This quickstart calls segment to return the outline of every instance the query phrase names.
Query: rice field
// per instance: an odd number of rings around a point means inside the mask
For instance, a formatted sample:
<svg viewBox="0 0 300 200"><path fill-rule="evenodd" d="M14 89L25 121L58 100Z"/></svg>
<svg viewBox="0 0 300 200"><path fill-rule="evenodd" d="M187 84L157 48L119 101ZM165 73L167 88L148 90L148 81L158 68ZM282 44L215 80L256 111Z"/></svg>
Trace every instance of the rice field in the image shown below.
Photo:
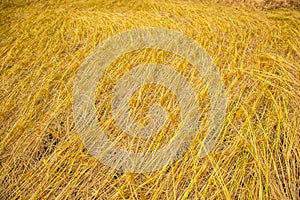
<svg viewBox="0 0 300 200"><path fill-rule="evenodd" d="M118 0L50 0L4 1L0 3L0 199L187 199L300 199L300 17L299 2L291 0L281 1L269 1L165 0ZM217 145L205 158L198 157L198 153L209 126L211 106L209 92L202 77L186 59L167 51L148 48L125 53L116 59L106 70L95 91L94 107L97 115L98 124L116 146L134 153L154 151L167 145L174 136L181 122L179 102L174 93L166 87L150 84L141 88L132 95L129 104L132 119L142 126L149 124L148 110L157 102L167 111L167 119L161 131L149 139L131 137L117 126L111 111L111 94L119 79L139 64L157 63L167 65L186 78L197 95L201 114L201 123L195 138L185 153L174 163L155 171L139 173L119 171L102 163L91 154L83 143L76 128L72 109L74 84L79 70L85 60L101 42L119 33L136 28L144 28L157 27L178 31L196 41L210 56L224 84L227 101L226 113Z"/></svg>

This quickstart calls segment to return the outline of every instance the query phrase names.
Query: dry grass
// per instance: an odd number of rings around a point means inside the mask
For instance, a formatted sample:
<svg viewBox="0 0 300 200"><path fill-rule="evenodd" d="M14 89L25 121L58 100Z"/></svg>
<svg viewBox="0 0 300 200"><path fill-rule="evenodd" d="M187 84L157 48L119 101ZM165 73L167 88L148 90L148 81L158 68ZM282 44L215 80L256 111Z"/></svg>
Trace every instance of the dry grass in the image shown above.
<svg viewBox="0 0 300 200"><path fill-rule="evenodd" d="M0 199L171 199L299 199L300 193L300 59L300 12L289 8L269 11L251 8L242 8L230 7L219 4L177 0L161 2L157 0L135 1L90 1L86 0L72 1L39 1L22 1L2 2L0 6L0 70L1 78L0 97L1 137L0 154ZM197 154L201 142L196 140L184 156L174 164L158 172L136 174L119 172L100 163L89 155L81 142L75 129L72 114L72 92L74 80L81 63L97 44L114 34L135 27L163 27L180 31L198 41L212 57L223 79L229 99L229 104L221 139L215 151L204 159L198 159ZM201 76L191 72L194 68L182 59L164 52L151 50L130 53L118 59L107 72L112 75L100 82L97 92L98 96L96 103L100 124L114 134L119 130L109 123L110 115L103 115L108 109L107 100L116 78L137 63L146 62L157 62L170 64L189 79L203 101L204 113L209 113L207 90L199 86L201 81ZM160 101L172 114L169 129L172 130L178 125L176 99L166 88L146 87L141 91L144 101L134 96L130 105L144 104L148 106L155 101ZM206 123L208 114L204 114L202 127L197 137L201 139L207 127ZM166 134L164 139L154 140L155 148L160 147L170 136ZM128 138L123 138L119 145L124 143L124 148L130 148ZM136 116L143 117L144 110L137 111Z"/></svg>
<svg viewBox="0 0 300 200"><path fill-rule="evenodd" d="M300 8L300 1L296 0L197 0L199 1L221 4L225 6L230 6L243 7L245 8L250 6L258 9L268 10L281 9L285 8L290 9L294 9L299 10Z"/></svg>

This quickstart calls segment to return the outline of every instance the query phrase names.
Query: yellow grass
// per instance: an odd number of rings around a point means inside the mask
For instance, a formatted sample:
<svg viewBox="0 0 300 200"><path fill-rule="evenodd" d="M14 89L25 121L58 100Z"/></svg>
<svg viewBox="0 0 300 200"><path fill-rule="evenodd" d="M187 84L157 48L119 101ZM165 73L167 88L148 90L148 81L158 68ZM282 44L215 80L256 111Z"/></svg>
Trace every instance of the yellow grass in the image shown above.
<svg viewBox="0 0 300 200"><path fill-rule="evenodd" d="M61 1L25 1L3 1L0 5L0 71L1 77L0 108L0 199L202 199L300 199L300 30L300 13L295 2L284 9L265 9L237 4L231 6L215 1L186 1L180 0L160 1L156 0L134 1L92 1L85 0L73 1L69 0ZM197 154L207 129L209 116L209 97L200 75L184 59L164 51L147 49L128 53L116 60L99 83L95 103L100 125L112 140L118 138L116 145L134 152L154 150L166 144L180 122L178 118L178 103L174 94L166 88L152 85L143 88L133 96L130 103L132 112L141 124L147 124L146 110L155 102L161 103L169 112L169 125L159 137L147 142L128 137L114 126L110 110L110 95L115 82L127 71L140 63L161 63L168 64L188 78L198 95L203 114L201 127L191 147L177 162L159 171L144 173L123 173L102 164L88 153L81 141L75 128L72 113L72 92L76 73L84 59L100 42L117 33L137 27L161 27L179 31L196 40L211 56L223 80L228 98L228 108L220 140L215 150L204 159L200 159Z"/></svg>

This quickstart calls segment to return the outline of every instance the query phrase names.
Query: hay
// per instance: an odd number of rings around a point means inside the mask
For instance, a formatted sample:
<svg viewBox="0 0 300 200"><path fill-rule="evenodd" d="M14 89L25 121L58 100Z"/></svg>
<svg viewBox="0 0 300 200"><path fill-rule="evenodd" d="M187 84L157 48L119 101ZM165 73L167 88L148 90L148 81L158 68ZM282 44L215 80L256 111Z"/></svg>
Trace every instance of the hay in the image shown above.
<svg viewBox="0 0 300 200"><path fill-rule="evenodd" d="M168 1L162 2L153 0L139 1L38 1L2 1L0 12L0 47L1 101L0 192L0 199L93 199L278 199L297 199L300 195L300 170L299 166L300 154L300 114L299 110L300 90L300 23L300 12L290 7L286 9L265 10L239 6L230 7L223 4L195 1ZM158 102L169 112L168 125L159 136L150 141L132 138L124 134L115 126L110 110L110 100L113 87L118 79L137 64L154 62L169 65L187 78L198 95L202 114L201 128L187 152L177 162L158 171L146 173L121 173L102 164L88 153L78 135L72 114L72 92L76 74L87 55L102 41L115 34L137 27L159 27L177 30L194 39L210 54L223 80L228 98L228 108L220 140L215 150L202 160L197 156L201 143L207 131L210 107L208 92L201 77L185 59L165 51L148 49L131 52L119 57L110 67L98 85L95 102L99 123L116 145L134 152L153 151L167 144L180 123L178 101L173 93L165 87L152 85L143 88L133 96L130 102L132 115L142 124L147 124L150 120L145 114L151 105Z"/></svg>

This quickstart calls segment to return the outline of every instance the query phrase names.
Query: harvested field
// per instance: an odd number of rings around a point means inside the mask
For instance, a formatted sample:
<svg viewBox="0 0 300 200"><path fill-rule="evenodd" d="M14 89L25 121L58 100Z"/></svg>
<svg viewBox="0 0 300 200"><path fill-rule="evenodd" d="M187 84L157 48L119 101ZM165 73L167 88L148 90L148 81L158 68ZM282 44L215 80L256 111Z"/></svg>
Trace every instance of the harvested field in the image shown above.
<svg viewBox="0 0 300 200"><path fill-rule="evenodd" d="M34 0L1 1L0 10L0 199L187 199L300 199L300 17L299 2L294 0L274 1L229 1L143 0L98 1L86 0L54 0L46 1ZM130 112L134 120L142 126L149 124L148 110L158 102L168 113L165 125L159 133L147 140L129 136L116 125L111 110L111 94L116 83L124 74L140 64L158 63L170 66L187 79L198 97L198 103L201 109L201 123L195 138L187 150L176 162L156 171L137 173L122 172L104 164L91 155L83 143L76 128L73 113L73 90L77 74L86 57L103 41L118 33L137 28L158 27L175 30L193 39L207 51L216 67L224 85L227 98L227 105L225 118L216 147L204 158L199 157L198 153L209 126L211 108L209 91L204 81L193 65L183 58L167 51L147 48L126 53L115 60L106 70L96 89L94 103L99 125L106 133L108 138L118 147L135 153L153 151L166 146L173 137L181 123L179 102L174 93L166 87L150 84L139 89L130 99Z"/></svg>

